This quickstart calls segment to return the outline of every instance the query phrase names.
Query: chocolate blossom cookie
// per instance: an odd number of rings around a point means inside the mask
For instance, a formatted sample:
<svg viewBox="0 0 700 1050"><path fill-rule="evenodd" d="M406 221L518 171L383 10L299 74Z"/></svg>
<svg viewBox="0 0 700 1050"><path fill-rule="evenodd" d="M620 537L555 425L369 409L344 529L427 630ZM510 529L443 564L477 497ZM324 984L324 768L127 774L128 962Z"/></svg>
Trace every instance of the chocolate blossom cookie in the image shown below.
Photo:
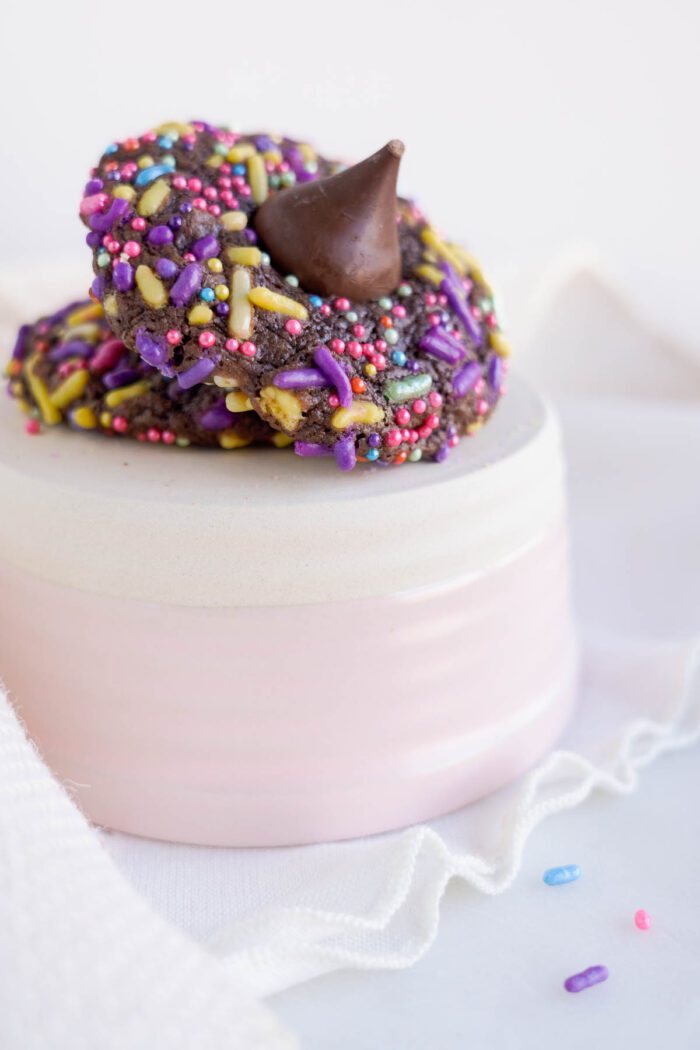
<svg viewBox="0 0 700 1050"><path fill-rule="evenodd" d="M254 441L268 441L281 446L292 440L270 428L250 408L250 402L242 392L222 389L213 384L184 390L125 347L106 324L101 303L74 302L50 316L20 329L8 368L9 390L27 416L26 429L31 434L39 433L42 423L51 426L64 422L79 430L130 436L142 441L182 447L193 445L231 449L243 447Z"/></svg>
<svg viewBox="0 0 700 1050"><path fill-rule="evenodd" d="M146 361L185 389L202 382L230 382L243 391L261 417L294 440L299 456L332 456L347 471L359 460L398 464L427 457L441 462L464 434L473 434L488 418L502 393L508 344L500 331L489 286L473 256L441 238L413 203L395 196L402 144L395 140L360 164L346 169L317 155L308 145L268 134L244 135L196 121L167 124L143 135L109 145L87 184L80 209L94 257L93 295L102 302L111 328Z"/></svg>

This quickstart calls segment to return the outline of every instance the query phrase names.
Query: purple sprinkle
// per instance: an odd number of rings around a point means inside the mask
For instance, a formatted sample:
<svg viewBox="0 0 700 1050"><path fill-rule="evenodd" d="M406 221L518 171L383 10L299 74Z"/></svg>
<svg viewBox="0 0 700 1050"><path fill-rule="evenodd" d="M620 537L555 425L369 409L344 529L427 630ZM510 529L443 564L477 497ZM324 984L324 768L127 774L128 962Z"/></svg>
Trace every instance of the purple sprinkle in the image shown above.
<svg viewBox="0 0 700 1050"><path fill-rule="evenodd" d="M326 387L330 385L324 373L318 369L314 368L307 368L305 369L294 369L281 372L276 375L275 380L275 385L282 389L305 389Z"/></svg>
<svg viewBox="0 0 700 1050"><path fill-rule="evenodd" d="M452 384L453 395L458 398L463 398L472 390L481 376L481 365L477 362L470 362L457 372L453 377Z"/></svg>
<svg viewBox="0 0 700 1050"><path fill-rule="evenodd" d="M98 373L106 371L115 367L125 352L126 348L122 342L116 338L110 338L99 345L96 349L90 361L90 370L94 373Z"/></svg>
<svg viewBox="0 0 700 1050"><path fill-rule="evenodd" d="M192 210L192 204L188 202L184 202L186 203L181 204L179 210L184 214L189 214Z"/></svg>
<svg viewBox="0 0 700 1050"><path fill-rule="evenodd" d="M173 261L166 258L159 258L156 263L156 271L161 278L168 280L172 278L178 271L178 265Z"/></svg>
<svg viewBox="0 0 700 1050"><path fill-rule="evenodd" d="M300 441L296 441L294 445L294 453L303 457L327 457L335 455L332 447L317 443L313 443Z"/></svg>
<svg viewBox="0 0 700 1050"><path fill-rule="evenodd" d="M89 248L95 248L100 245L102 240L101 236L98 232L92 231L86 235L85 241Z"/></svg>
<svg viewBox="0 0 700 1050"><path fill-rule="evenodd" d="M197 263L190 263L182 270L170 291L170 299L177 307L183 307L189 302L192 297L200 288L202 279L202 271L201 266Z"/></svg>
<svg viewBox="0 0 700 1050"><path fill-rule="evenodd" d="M220 316L227 316L229 312L229 307L228 303L224 302L219 302L215 308L215 312Z"/></svg>
<svg viewBox="0 0 700 1050"><path fill-rule="evenodd" d="M244 237L249 243L254 245L257 244L257 240L258 240L256 232L250 228L246 228L243 232Z"/></svg>
<svg viewBox="0 0 700 1050"><path fill-rule="evenodd" d="M467 288L460 285L459 279L450 265L444 262L440 266L446 275L440 285L440 290L446 297L451 307L461 320L475 344L480 347L483 343L483 334L479 325L473 315L469 306Z"/></svg>
<svg viewBox="0 0 700 1050"><path fill-rule="evenodd" d="M369 435L367 441L369 446L373 448L378 448L381 444L381 438L379 434L373 433Z"/></svg>
<svg viewBox="0 0 700 1050"><path fill-rule="evenodd" d="M436 452L433 457L435 462L440 463L444 462L447 457L449 453L449 449L447 445L442 445Z"/></svg>
<svg viewBox="0 0 700 1050"><path fill-rule="evenodd" d="M139 328L136 332L135 342L136 348L140 355L146 362L154 367L159 368L164 364L168 356L168 347L164 342L155 338L144 328Z"/></svg>
<svg viewBox="0 0 700 1050"><path fill-rule="evenodd" d="M130 212L130 206L128 201L122 198L113 198L109 209L103 213L96 213L91 216L89 222L90 228L94 231L101 233L105 233L110 230Z"/></svg>
<svg viewBox="0 0 700 1050"><path fill-rule="evenodd" d="M56 361L60 361L72 356L88 357L92 352L94 347L82 340L75 340L60 344L52 348L47 355L50 360Z"/></svg>
<svg viewBox="0 0 700 1050"><path fill-rule="evenodd" d="M356 457L355 438L353 433L348 433L337 441L333 449L337 464L341 471L350 471L356 466Z"/></svg>
<svg viewBox="0 0 700 1050"><path fill-rule="evenodd" d="M256 149L261 152L269 151L277 148L270 137L266 135L261 135L256 137L255 141Z"/></svg>
<svg viewBox="0 0 700 1050"><path fill-rule="evenodd" d="M200 416L199 423L204 429L211 430L218 430L225 429L233 423L234 419L234 415L226 408L225 399L224 397Z"/></svg>
<svg viewBox="0 0 700 1050"><path fill-rule="evenodd" d="M196 385L204 380L211 374L215 367L215 363L212 359L204 358L198 361L188 369L178 375L178 383L181 389L188 389Z"/></svg>
<svg viewBox="0 0 700 1050"><path fill-rule="evenodd" d="M84 196L90 196L98 192L103 189L103 183L101 179L97 178L93 178L86 183L84 190Z"/></svg>
<svg viewBox="0 0 700 1050"><path fill-rule="evenodd" d="M96 276L91 285L91 292L95 299L102 300L106 290L106 279L102 276Z"/></svg>
<svg viewBox="0 0 700 1050"><path fill-rule="evenodd" d="M191 250L197 260L202 261L217 256L219 252L219 245L216 237L212 234L208 234L195 242Z"/></svg>
<svg viewBox="0 0 700 1050"><path fill-rule="evenodd" d="M583 971L568 978L564 981L564 987L568 992L577 993L599 983L606 981L609 977L609 972L606 966L600 965L596 965L590 967Z"/></svg>
<svg viewBox="0 0 700 1050"><path fill-rule="evenodd" d="M169 244L173 241L173 232L168 225L161 224L153 227L149 232L147 236L148 243L158 246L163 246Z"/></svg>
<svg viewBox="0 0 700 1050"><path fill-rule="evenodd" d="M501 357L495 353L490 356L488 366L487 377L489 384L495 391L500 392L502 386L503 376L503 366Z"/></svg>
<svg viewBox="0 0 700 1050"><path fill-rule="evenodd" d="M120 368L104 374L102 378L105 385L108 389L116 389L127 385L139 379L139 373L135 370L131 368Z"/></svg>
<svg viewBox="0 0 700 1050"><path fill-rule="evenodd" d="M329 384L335 387L341 407L348 408L352 405L352 389L347 375L337 360L328 348L322 345L317 348L314 353L314 361L326 378Z"/></svg>
<svg viewBox="0 0 700 1050"><path fill-rule="evenodd" d="M182 227L183 221L181 217L175 214L169 221L169 225L173 230L177 230Z"/></svg>
<svg viewBox="0 0 700 1050"><path fill-rule="evenodd" d="M428 330L422 338L419 345L422 350L435 357L452 365L456 365L465 355L465 348L455 339L442 329L435 327Z"/></svg>
<svg viewBox="0 0 700 1050"><path fill-rule="evenodd" d="M115 289L119 292L123 293L128 291L133 287L134 281L134 271L132 265L126 261L120 260L115 265L112 272L112 278Z"/></svg>
<svg viewBox="0 0 700 1050"><path fill-rule="evenodd" d="M32 327L26 323L19 328L12 353L12 358L16 360L23 359L26 353L28 337Z"/></svg>

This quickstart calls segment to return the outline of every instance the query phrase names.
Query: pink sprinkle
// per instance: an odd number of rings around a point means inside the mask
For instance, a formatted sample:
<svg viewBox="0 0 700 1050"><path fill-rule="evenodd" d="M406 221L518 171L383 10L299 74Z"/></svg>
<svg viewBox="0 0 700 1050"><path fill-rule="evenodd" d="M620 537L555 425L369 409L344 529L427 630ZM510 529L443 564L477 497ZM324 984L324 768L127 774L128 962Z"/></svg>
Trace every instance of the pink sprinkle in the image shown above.
<svg viewBox="0 0 700 1050"><path fill-rule="evenodd" d="M207 203L205 199L201 197L195 197L192 202L193 208L203 211L207 211Z"/></svg>
<svg viewBox="0 0 700 1050"><path fill-rule="evenodd" d="M365 334L365 326L359 323L352 326L352 331L356 338L360 339L364 338Z"/></svg>
<svg viewBox="0 0 700 1050"><path fill-rule="evenodd" d="M178 175L173 178L173 188L180 190L187 188L187 181L184 176Z"/></svg>
<svg viewBox="0 0 700 1050"><path fill-rule="evenodd" d="M197 260L195 260L195 256L190 252L186 252L183 257L185 261L189 262L193 262Z"/></svg>
<svg viewBox="0 0 700 1050"><path fill-rule="evenodd" d="M223 188L231 188L231 179L227 176L220 176L217 180L218 185Z"/></svg>
<svg viewBox="0 0 700 1050"><path fill-rule="evenodd" d="M438 295L437 300L439 305L443 306L447 305L447 298L445 294L442 294Z"/></svg>
<svg viewBox="0 0 700 1050"><path fill-rule="evenodd" d="M131 222L131 227L136 231L143 232L146 228L147 224L145 219L141 217L135 217Z"/></svg>
<svg viewBox="0 0 700 1050"><path fill-rule="evenodd" d="M374 343L374 349L382 354L387 348L387 343L381 339L377 339Z"/></svg>
<svg viewBox="0 0 700 1050"><path fill-rule="evenodd" d="M326 317L330 315L331 311L329 304L323 303L320 309L322 316Z"/></svg>
<svg viewBox="0 0 700 1050"><path fill-rule="evenodd" d="M228 338L225 343L225 348L230 352L236 352L239 348L239 342L233 338Z"/></svg>
<svg viewBox="0 0 700 1050"><path fill-rule="evenodd" d="M128 428L128 423L125 417L115 416L112 422L112 426L114 430L118 433L124 433Z"/></svg>
<svg viewBox="0 0 700 1050"><path fill-rule="evenodd" d="M147 432L147 438L150 442L155 443L159 442L161 438L161 432L156 428L149 428Z"/></svg>
<svg viewBox="0 0 700 1050"><path fill-rule="evenodd" d="M425 424L418 429L418 433L420 438L425 439L429 437L432 433L432 428L426 424Z"/></svg>
<svg viewBox="0 0 700 1050"><path fill-rule="evenodd" d="M285 328L288 333L293 336L298 336L302 330L302 326L300 321L293 318L289 318L285 323Z"/></svg>
<svg viewBox="0 0 700 1050"><path fill-rule="evenodd" d="M162 434L162 440L166 445L170 445L174 443L176 439L174 434L170 431L164 431Z"/></svg>
<svg viewBox="0 0 700 1050"><path fill-rule="evenodd" d="M391 312L398 318L404 318L406 315L406 308L402 305L398 304L393 307Z"/></svg>
<svg viewBox="0 0 700 1050"><path fill-rule="evenodd" d="M136 436L138 441L143 442L147 441L146 440L146 434L143 432L139 432Z"/></svg>
<svg viewBox="0 0 700 1050"><path fill-rule="evenodd" d="M134 258L138 256L141 252L141 246L137 242L133 241L127 241L124 245L123 250L129 257Z"/></svg>
<svg viewBox="0 0 700 1050"><path fill-rule="evenodd" d="M198 193L202 190L202 185L201 180L195 177L192 177L187 180L187 188L194 193Z"/></svg>
<svg viewBox="0 0 700 1050"><path fill-rule="evenodd" d="M385 444L389 447L396 447L401 443L402 437L401 431L397 429L392 429L387 434L385 438Z"/></svg>
<svg viewBox="0 0 700 1050"><path fill-rule="evenodd" d="M251 187L246 184L241 186L239 192L241 196L246 197L251 196Z"/></svg>
<svg viewBox="0 0 700 1050"><path fill-rule="evenodd" d="M428 415L425 421L425 425L431 428L431 429L435 429L439 424L439 417L436 413L432 413Z"/></svg>
<svg viewBox="0 0 700 1050"><path fill-rule="evenodd" d="M218 192L216 188L212 186L209 186L204 189L203 193L204 197L210 200L216 200L218 197Z"/></svg>
<svg viewBox="0 0 700 1050"><path fill-rule="evenodd" d="M442 397L438 392L432 391L428 396L428 400L431 406L435 408L442 406Z"/></svg>
<svg viewBox="0 0 700 1050"><path fill-rule="evenodd" d="M428 321L431 326L438 326L440 323L440 315L433 313L428 316Z"/></svg>
<svg viewBox="0 0 700 1050"><path fill-rule="evenodd" d="M174 346L178 345L182 338L181 334L178 330L172 329L166 332L165 338L169 345Z"/></svg>
<svg viewBox="0 0 700 1050"><path fill-rule="evenodd" d="M28 435L38 435L41 429L39 421L36 419L28 419L25 423L25 430Z"/></svg>
<svg viewBox="0 0 700 1050"><path fill-rule="evenodd" d="M419 439L419 434L417 430L411 428L409 435L409 439L410 443L415 444Z"/></svg>
<svg viewBox="0 0 700 1050"><path fill-rule="evenodd" d="M454 435L448 439L448 444L450 448L456 447L459 443L460 439L458 435Z"/></svg>
<svg viewBox="0 0 700 1050"><path fill-rule="evenodd" d="M330 347L333 352L338 354L342 354L345 350L345 342L338 338L334 338L330 343Z"/></svg>
<svg viewBox="0 0 700 1050"><path fill-rule="evenodd" d="M386 367L386 359L383 354L379 353L372 356L372 363L374 364L378 371L383 371Z"/></svg>
<svg viewBox="0 0 700 1050"><path fill-rule="evenodd" d="M395 415L395 419L398 425L404 426L409 423L411 418L410 413L405 407L397 409Z"/></svg>
<svg viewBox="0 0 700 1050"><path fill-rule="evenodd" d="M214 216L218 217L221 213L221 207L217 204L210 204L208 208L209 213Z"/></svg>
<svg viewBox="0 0 700 1050"><path fill-rule="evenodd" d="M426 401L421 398L413 402L412 407L413 410L416 414L421 415L426 412L427 406Z"/></svg>
<svg viewBox="0 0 700 1050"><path fill-rule="evenodd" d="M648 912L642 908L636 911L634 917L634 921L637 928L643 931L646 931L650 929L652 924L652 919Z"/></svg>
<svg viewBox="0 0 700 1050"><path fill-rule="evenodd" d="M214 345L216 341L216 337L213 332L205 331L200 334L198 341L200 346L204 348L209 348Z"/></svg>
<svg viewBox="0 0 700 1050"><path fill-rule="evenodd" d="M362 357L362 348L359 342L355 341L350 341L347 345L347 350L350 356L357 360Z"/></svg>
<svg viewBox="0 0 700 1050"><path fill-rule="evenodd" d="M339 297L334 302L334 307L338 310L344 312L349 310L351 305L349 300L344 297Z"/></svg>
<svg viewBox="0 0 700 1050"><path fill-rule="evenodd" d="M488 410L488 402L484 399L478 399L476 406L477 413L480 415L485 415Z"/></svg>
<svg viewBox="0 0 700 1050"><path fill-rule="evenodd" d="M106 246L107 250L110 254L115 254L119 253L120 249L120 242L114 240L110 240Z"/></svg>
<svg viewBox="0 0 700 1050"><path fill-rule="evenodd" d="M485 388L485 382L483 378L479 378L473 388L476 395L478 396L482 394Z"/></svg>
<svg viewBox="0 0 700 1050"><path fill-rule="evenodd" d="M244 356L251 357L255 356L257 352L257 347L253 342L249 341L245 341L240 347L240 351Z"/></svg>
<svg viewBox="0 0 700 1050"><path fill-rule="evenodd" d="M432 307L436 305L437 301L437 296L433 293L427 293L425 296L425 302L428 307Z"/></svg>
<svg viewBox="0 0 700 1050"><path fill-rule="evenodd" d="M334 394L328 395L328 405L334 408L338 407L340 403L338 396Z"/></svg>

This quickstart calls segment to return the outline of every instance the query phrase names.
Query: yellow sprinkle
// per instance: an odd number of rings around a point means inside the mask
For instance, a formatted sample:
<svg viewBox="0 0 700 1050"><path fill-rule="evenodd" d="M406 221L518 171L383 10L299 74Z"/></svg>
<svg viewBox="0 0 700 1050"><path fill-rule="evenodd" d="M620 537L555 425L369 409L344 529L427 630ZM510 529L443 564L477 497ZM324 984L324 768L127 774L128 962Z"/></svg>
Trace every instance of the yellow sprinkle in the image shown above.
<svg viewBox="0 0 700 1050"><path fill-rule="evenodd" d="M144 381L138 381L128 386L112 390L105 398L105 404L110 408L116 408L125 401L146 393L149 389L149 384Z"/></svg>
<svg viewBox="0 0 700 1050"><path fill-rule="evenodd" d="M110 294L105 297L103 303L105 313L110 317L116 317L119 312L118 300L114 294Z"/></svg>
<svg viewBox="0 0 700 1050"><path fill-rule="evenodd" d="M283 159L282 155L279 151L275 150L268 150L263 152L263 157L265 161L275 165L280 164Z"/></svg>
<svg viewBox="0 0 700 1050"><path fill-rule="evenodd" d="M207 158L206 163L207 166L212 168L217 169L223 164L224 160L223 155L214 153Z"/></svg>
<svg viewBox="0 0 700 1050"><path fill-rule="evenodd" d="M153 129L155 134L172 137L176 137L191 135L195 132L192 124L172 121L168 121Z"/></svg>
<svg viewBox="0 0 700 1050"><path fill-rule="evenodd" d="M434 266L427 264L421 264L415 268L416 274L436 285L439 286L444 279L444 274Z"/></svg>
<svg viewBox="0 0 700 1050"><path fill-rule="evenodd" d="M34 372L34 367L38 359L38 355L34 355L27 360L25 367L25 373L30 391L40 411L43 420L46 425L54 425L61 422L62 414L52 402L46 385Z"/></svg>
<svg viewBox="0 0 700 1050"><path fill-rule="evenodd" d="M169 184L164 178L160 178L155 181L145 190L140 199L137 208L139 216L144 217L150 217L157 213L165 204L170 195L171 189Z"/></svg>
<svg viewBox="0 0 700 1050"><path fill-rule="evenodd" d="M230 292L228 286L222 283L215 287L215 292L216 298L220 301L225 301L229 298Z"/></svg>
<svg viewBox="0 0 700 1050"><path fill-rule="evenodd" d="M240 247L231 247L226 250L226 256L229 262L239 265L260 267L262 256L260 249L254 246L242 246Z"/></svg>
<svg viewBox="0 0 700 1050"><path fill-rule="evenodd" d="M98 320L102 317L102 306L98 303L92 303L86 306L81 307L73 311L66 319L66 326L72 328L85 323Z"/></svg>
<svg viewBox="0 0 700 1050"><path fill-rule="evenodd" d="M226 406L229 411L233 413L239 413L252 410L252 405L250 399L241 390L237 390L230 393L226 397Z"/></svg>
<svg viewBox="0 0 700 1050"><path fill-rule="evenodd" d="M475 421L467 425L466 430L467 434L471 436L476 433L482 428L483 424L481 421Z"/></svg>
<svg viewBox="0 0 700 1050"><path fill-rule="evenodd" d="M217 257L207 260L207 266L210 272L217 273L221 273L223 269L223 265L221 259Z"/></svg>
<svg viewBox="0 0 700 1050"><path fill-rule="evenodd" d="M230 378L215 374L214 377L214 383L217 387L228 390L233 390L238 389L236 382Z"/></svg>
<svg viewBox="0 0 700 1050"><path fill-rule="evenodd" d="M232 430L225 430L220 433L218 438L220 446L226 450L230 450L245 447L251 444L251 439L241 437Z"/></svg>
<svg viewBox="0 0 700 1050"><path fill-rule="evenodd" d="M62 337L66 338L83 340L89 342L96 342L100 335L100 326L94 322L88 322L62 329Z"/></svg>
<svg viewBox="0 0 700 1050"><path fill-rule="evenodd" d="M426 245L431 248L451 266L455 269L460 276L464 276L465 272L465 267L463 261L457 252L456 252L438 236L434 230L429 227L425 227L421 233L421 238Z"/></svg>
<svg viewBox="0 0 700 1050"><path fill-rule="evenodd" d="M104 411L100 413L99 420L100 425L105 428L110 428L112 421L112 417L111 413Z"/></svg>
<svg viewBox="0 0 700 1050"><path fill-rule="evenodd" d="M488 336L490 347L494 350L496 354L502 357L510 357L512 350L509 340L501 332L491 331Z"/></svg>
<svg viewBox="0 0 700 1050"><path fill-rule="evenodd" d="M150 267L142 264L137 267L135 277L136 283L141 294L146 303L150 306L158 309L165 306L168 299L167 292L161 280Z"/></svg>
<svg viewBox="0 0 700 1050"><path fill-rule="evenodd" d="M277 448L284 448L294 443L294 439L288 435L278 432L271 437L271 443Z"/></svg>
<svg viewBox="0 0 700 1050"><path fill-rule="evenodd" d="M112 192L113 197L130 201L135 197L136 191L134 187L127 185L122 185L115 188Z"/></svg>
<svg viewBox="0 0 700 1050"><path fill-rule="evenodd" d="M377 373L377 369L375 365L371 363L365 364L363 369L365 374L366 375L371 378L375 377Z"/></svg>
<svg viewBox="0 0 700 1050"><path fill-rule="evenodd" d="M50 395L50 399L55 408L64 409L83 394L89 378L90 374L87 369L79 369L69 375Z"/></svg>
<svg viewBox="0 0 700 1050"><path fill-rule="evenodd" d="M193 325L208 325L213 319L213 312L210 307L203 303L198 303L189 310L188 317L189 323Z"/></svg>
<svg viewBox="0 0 700 1050"><path fill-rule="evenodd" d="M139 157L137 164L140 169L145 169L152 166L155 162L151 156L147 154L144 154Z"/></svg>
<svg viewBox="0 0 700 1050"><path fill-rule="evenodd" d="M247 217L245 213L241 211L230 211L223 213L220 217L220 223L225 230L233 232L245 229L247 225Z"/></svg>
<svg viewBox="0 0 700 1050"><path fill-rule="evenodd" d="M297 147L305 163L313 163L317 158L316 152L311 145L304 143L300 143Z"/></svg>
<svg viewBox="0 0 700 1050"><path fill-rule="evenodd" d="M22 368L22 362L18 359L13 359L8 362L6 369L6 374L11 377L20 375Z"/></svg>
<svg viewBox="0 0 700 1050"><path fill-rule="evenodd" d="M236 164L246 160L255 154L255 147L249 143L245 143L237 146L234 146L229 150L226 158L229 163Z"/></svg>
<svg viewBox="0 0 700 1050"><path fill-rule="evenodd" d="M302 418L303 412L302 405L298 397L289 391L270 385L262 389L260 393L260 402L263 409L270 413L285 430L295 430Z"/></svg>
<svg viewBox="0 0 700 1050"><path fill-rule="evenodd" d="M262 203L267 199L269 187L268 177L263 157L259 153L249 157L247 164L248 172L248 179L254 201L258 204Z"/></svg>
<svg viewBox="0 0 700 1050"><path fill-rule="evenodd" d="M72 416L73 422L82 429L93 429L98 426L97 419L93 410L88 407L84 406L77 409Z"/></svg>
<svg viewBox="0 0 700 1050"><path fill-rule="evenodd" d="M239 340L248 340L252 334L253 324L253 309L248 297L251 286L249 271L242 267L233 270L230 286L231 291L229 319L229 334Z"/></svg>
<svg viewBox="0 0 700 1050"><path fill-rule="evenodd" d="M491 294L491 288L483 273L482 269L475 257L460 245L451 244L450 247L453 252L459 256L466 271L473 279L484 287L488 294Z"/></svg>
<svg viewBox="0 0 700 1050"><path fill-rule="evenodd" d="M384 412L380 407L369 401L354 400L349 408L338 408L331 418L332 426L336 429L342 430L354 424L365 424L374 425L384 420Z"/></svg>
<svg viewBox="0 0 700 1050"><path fill-rule="evenodd" d="M259 286L252 289L249 294L250 301L259 308L284 314L301 321L308 320L308 311L302 304L286 296L273 292L269 289Z"/></svg>
<svg viewBox="0 0 700 1050"><path fill-rule="evenodd" d="M18 398L17 403L18 407L23 414L28 415L34 407L20 396L23 392L23 388L21 384L13 384L13 395Z"/></svg>

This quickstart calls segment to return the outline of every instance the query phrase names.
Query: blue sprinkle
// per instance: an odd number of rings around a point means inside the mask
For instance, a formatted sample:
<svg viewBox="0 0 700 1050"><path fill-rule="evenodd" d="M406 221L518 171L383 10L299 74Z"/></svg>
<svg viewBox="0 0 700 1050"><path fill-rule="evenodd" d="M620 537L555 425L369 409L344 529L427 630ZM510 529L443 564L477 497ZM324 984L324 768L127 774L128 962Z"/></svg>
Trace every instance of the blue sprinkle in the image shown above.
<svg viewBox="0 0 700 1050"><path fill-rule="evenodd" d="M239 163L234 165L232 169L232 172L234 175L241 176L245 175L246 171L245 165Z"/></svg>
<svg viewBox="0 0 700 1050"><path fill-rule="evenodd" d="M163 136L159 137L157 141L158 146L164 149L171 149L173 145L173 139L168 136Z"/></svg>
<svg viewBox="0 0 700 1050"><path fill-rule="evenodd" d="M366 455L366 459L370 461L377 460L380 454L377 448L372 448L367 451Z"/></svg>
<svg viewBox="0 0 700 1050"><path fill-rule="evenodd" d="M318 308L323 305L323 299L316 295L310 295L309 298L310 305L314 308Z"/></svg>
<svg viewBox="0 0 700 1050"><path fill-rule="evenodd" d="M173 165L167 164L153 165L141 170L137 175L134 181L135 185L140 187L147 185L162 175L170 173Z"/></svg>
<svg viewBox="0 0 700 1050"><path fill-rule="evenodd" d="M543 875L543 881L548 885L552 886L564 884L575 881L581 876L581 869L576 863L547 869Z"/></svg>
<svg viewBox="0 0 700 1050"><path fill-rule="evenodd" d="M112 143L104 149L104 153L108 155L115 153L118 149L118 145L116 143Z"/></svg>
<svg viewBox="0 0 700 1050"><path fill-rule="evenodd" d="M391 358L392 362L400 366L405 365L407 360L406 355L403 351L399 350L391 352Z"/></svg>
<svg viewBox="0 0 700 1050"><path fill-rule="evenodd" d="M207 302L212 302L215 298L215 293L213 289L207 287L200 290L200 298Z"/></svg>

